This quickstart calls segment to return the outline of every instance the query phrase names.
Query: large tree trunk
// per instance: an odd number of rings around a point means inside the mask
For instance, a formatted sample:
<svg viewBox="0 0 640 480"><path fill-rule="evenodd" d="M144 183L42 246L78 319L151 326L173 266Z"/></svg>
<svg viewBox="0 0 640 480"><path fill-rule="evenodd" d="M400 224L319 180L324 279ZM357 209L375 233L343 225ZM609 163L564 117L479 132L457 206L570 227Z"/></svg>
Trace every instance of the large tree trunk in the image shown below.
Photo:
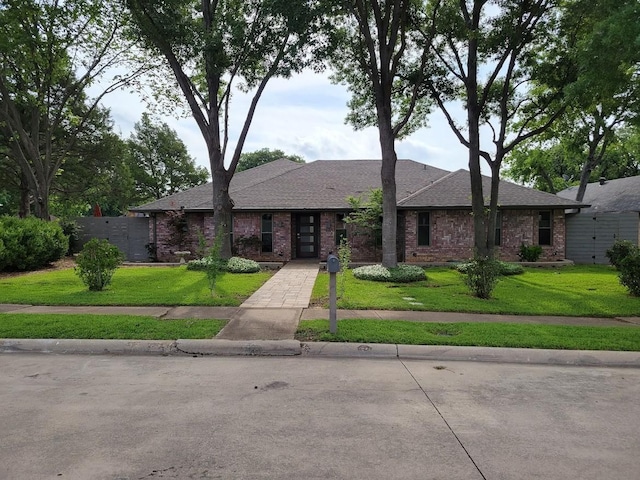
<svg viewBox="0 0 640 480"><path fill-rule="evenodd" d="M397 157L394 146L394 136L390 126L379 124L379 130L382 158L381 177L383 197L382 247L382 265L388 268L392 268L397 266L397 250L396 246L397 236L397 209L396 186L395 170L396 170Z"/></svg>
<svg viewBox="0 0 640 480"><path fill-rule="evenodd" d="M215 169L212 168L213 202L214 216L213 214L214 236L222 235L222 240L220 254L221 258L226 259L230 258L232 254L230 239L231 218L233 205L229 192L230 181L232 176L222 166Z"/></svg>
<svg viewBox="0 0 640 480"><path fill-rule="evenodd" d="M27 179L24 172L20 171L20 179L19 190L20 194L18 216L21 218L25 218L29 216L30 212L30 191Z"/></svg>

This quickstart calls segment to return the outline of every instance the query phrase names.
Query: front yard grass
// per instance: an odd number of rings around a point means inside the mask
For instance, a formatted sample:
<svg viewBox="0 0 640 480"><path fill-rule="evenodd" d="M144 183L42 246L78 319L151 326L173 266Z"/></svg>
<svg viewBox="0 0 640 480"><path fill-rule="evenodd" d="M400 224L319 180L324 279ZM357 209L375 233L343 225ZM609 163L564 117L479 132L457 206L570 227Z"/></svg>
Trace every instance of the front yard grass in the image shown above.
<svg viewBox="0 0 640 480"><path fill-rule="evenodd" d="M605 317L623 316L627 317L640 316L640 298L631 296L620 284L615 269L607 266L573 266L558 268L525 268L525 274L500 278L492 299L484 300L473 297L464 284L462 274L446 267L430 268L426 270L428 280L409 284L397 284L358 280L348 270L344 295L338 301L338 308L349 309L414 310L504 314ZM312 303L326 308L328 304L328 274L320 273L313 290ZM338 278L338 291L340 291L340 282Z"/></svg>
<svg viewBox="0 0 640 480"><path fill-rule="evenodd" d="M325 320L311 320L301 321L295 338L301 341L321 341L367 343L381 343L419 345L443 345L530 348L578 350L601 350L640 351L640 327L601 327L519 324L481 323L431 323L366 319L345 319L338 322L338 329L336 335L329 333L329 322Z"/></svg>
<svg viewBox="0 0 640 480"><path fill-rule="evenodd" d="M225 320L195 319L163 320L148 316L112 315L48 314L6 314L0 314L0 338L42 338L65 339L126 339L149 340L202 339L213 338L226 324Z"/></svg>
<svg viewBox="0 0 640 480"><path fill-rule="evenodd" d="M0 303L7 303L41 305L115 305L130 306L153 305L187 305L238 306L272 276L270 272L261 272L250 274L223 273L217 282L213 297L210 292L205 272L189 271L184 267L124 267L117 270L109 287L103 291L89 291L72 269L36 272L17 276L0 278Z"/></svg>

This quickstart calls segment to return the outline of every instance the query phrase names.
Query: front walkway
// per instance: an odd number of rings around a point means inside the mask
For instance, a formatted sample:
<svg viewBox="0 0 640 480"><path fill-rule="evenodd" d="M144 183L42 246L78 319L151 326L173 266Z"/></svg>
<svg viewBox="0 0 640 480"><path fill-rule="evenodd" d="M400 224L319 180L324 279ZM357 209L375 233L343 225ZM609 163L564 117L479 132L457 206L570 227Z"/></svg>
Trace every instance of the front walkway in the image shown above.
<svg viewBox="0 0 640 480"><path fill-rule="evenodd" d="M312 261L302 260L290 261L239 307L243 308L308 308L311 297L312 291L319 269L319 263L317 259Z"/></svg>

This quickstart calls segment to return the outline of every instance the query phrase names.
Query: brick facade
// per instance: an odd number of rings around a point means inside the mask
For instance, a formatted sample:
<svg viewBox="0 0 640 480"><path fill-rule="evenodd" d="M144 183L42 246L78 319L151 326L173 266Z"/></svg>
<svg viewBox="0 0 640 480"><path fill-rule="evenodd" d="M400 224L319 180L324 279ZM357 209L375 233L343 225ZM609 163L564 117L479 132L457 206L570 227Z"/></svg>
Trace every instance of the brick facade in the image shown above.
<svg viewBox="0 0 640 480"><path fill-rule="evenodd" d="M442 262L464 260L472 257L473 247L473 222L470 210L430 210L430 245L418 247L417 230L418 211L405 211L405 232L404 245L406 262ZM272 218L273 252L262 252L262 213L252 213L241 212L233 214L233 248L235 254L259 261L288 261L295 258L296 235L295 214L288 212L273 212ZM214 237L212 214L187 213L187 231L179 245L168 224L169 217L165 214L159 214L150 221L150 239L156 239L158 261L178 261L175 251L188 250L192 252L191 258L195 258L198 247L198 231L202 233L210 246ZM538 210L503 210L502 215L502 225L501 245L497 247L499 258L508 261L517 261L520 244L533 245L538 243ZM375 248L369 235L353 225L346 225L347 235L352 247L352 262L379 262L381 258L381 248ZM563 210L553 210L552 215L552 245L543 246L542 262L565 259L565 219ZM324 260L330 252L337 253L336 238L336 212L324 212L320 214L318 248L319 258Z"/></svg>
<svg viewBox="0 0 640 480"><path fill-rule="evenodd" d="M430 212L430 246L418 246L417 233L417 211L406 212L405 220L406 224L405 250L407 262L443 262L464 260L473 257L473 219L470 211L436 210ZM538 243L538 210L503 210L502 214L501 235L501 245L496 247L500 259L507 261L519 261L518 255L521 244L534 245ZM565 259L565 219L563 210L554 210L552 214L552 245L542 246L543 251L539 261L552 261Z"/></svg>

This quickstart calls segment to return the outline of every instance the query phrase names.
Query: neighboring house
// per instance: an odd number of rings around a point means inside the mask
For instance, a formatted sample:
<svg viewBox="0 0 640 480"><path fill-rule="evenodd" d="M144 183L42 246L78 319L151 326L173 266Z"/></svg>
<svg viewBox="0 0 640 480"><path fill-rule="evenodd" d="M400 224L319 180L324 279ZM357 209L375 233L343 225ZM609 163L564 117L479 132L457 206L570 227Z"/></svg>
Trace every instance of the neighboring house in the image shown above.
<svg viewBox="0 0 640 480"><path fill-rule="evenodd" d="M607 264L606 252L616 240L628 240L638 245L640 241L640 176L610 180L603 179L598 182L588 184L584 196L583 203L592 205L579 211L572 211L567 214L567 257L577 263L586 263ZM563 190L557 194L563 198L574 199L577 192L577 186Z"/></svg>
<svg viewBox="0 0 640 480"><path fill-rule="evenodd" d="M286 261L298 258L317 258L323 261L330 252L336 252L340 238L346 235L352 246L352 262L378 261L381 256L380 246L376 247L370 235L366 235L352 224L345 223L344 218L349 212L348 196L366 195L371 189L380 187L380 160L317 161L303 165L283 159L238 173L233 178L229 191L234 203L232 226L232 246L239 255L262 261ZM451 172L409 160L398 160L396 172L398 211L398 257L401 262L443 262L470 259L473 254L473 228L469 173L464 170ZM516 261L521 244L540 244L543 248L542 260L551 261L565 259L565 209L581 207L579 203L503 181L500 188L499 213L496 235L500 259ZM174 252L186 249L195 252L199 230L210 244L214 236L212 224L212 187L210 183L131 209L150 215L150 238L156 243L158 258L162 261L176 260ZM171 228L166 221L177 214L183 216L182 235L176 236L175 221ZM485 192L489 187L489 179L485 177Z"/></svg>

